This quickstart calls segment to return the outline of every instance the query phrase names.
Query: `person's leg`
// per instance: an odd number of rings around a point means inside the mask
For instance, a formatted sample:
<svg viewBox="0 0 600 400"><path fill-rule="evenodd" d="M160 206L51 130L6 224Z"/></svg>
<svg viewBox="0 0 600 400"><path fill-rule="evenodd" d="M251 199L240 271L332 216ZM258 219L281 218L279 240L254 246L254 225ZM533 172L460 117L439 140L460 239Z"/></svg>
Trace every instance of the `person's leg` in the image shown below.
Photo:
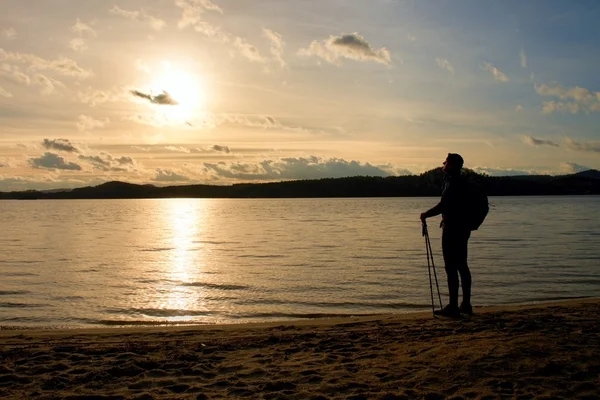
<svg viewBox="0 0 600 400"><path fill-rule="evenodd" d="M463 300L462 304L466 306L471 304L471 293L472 279L468 263L468 241L470 237L470 232L466 231L457 236L456 249L457 264L455 264L460 275L461 287L462 285Z"/></svg>
<svg viewBox="0 0 600 400"><path fill-rule="evenodd" d="M459 261L457 249L457 238L455 233L447 229L444 229L442 235L442 248L449 293L449 307L458 308L459 278L458 265Z"/></svg>

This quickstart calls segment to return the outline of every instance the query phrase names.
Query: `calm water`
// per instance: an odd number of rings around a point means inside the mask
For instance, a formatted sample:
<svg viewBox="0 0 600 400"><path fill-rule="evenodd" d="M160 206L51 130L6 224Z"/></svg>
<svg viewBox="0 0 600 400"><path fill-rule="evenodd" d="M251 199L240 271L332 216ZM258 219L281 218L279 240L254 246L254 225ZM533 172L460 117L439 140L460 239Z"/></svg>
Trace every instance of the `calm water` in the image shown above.
<svg viewBox="0 0 600 400"><path fill-rule="evenodd" d="M24 201L0 201L0 326L35 326L62 327L175 323L230 323L336 315L419 311L431 308L425 248L417 215L436 203L437 198L388 198L380 199L199 199ZM474 280L474 305L522 303L600 295L600 196L582 197L531 197L493 198L494 207L481 229L472 235L469 258ZM429 223L444 302L446 292L437 218Z"/></svg>

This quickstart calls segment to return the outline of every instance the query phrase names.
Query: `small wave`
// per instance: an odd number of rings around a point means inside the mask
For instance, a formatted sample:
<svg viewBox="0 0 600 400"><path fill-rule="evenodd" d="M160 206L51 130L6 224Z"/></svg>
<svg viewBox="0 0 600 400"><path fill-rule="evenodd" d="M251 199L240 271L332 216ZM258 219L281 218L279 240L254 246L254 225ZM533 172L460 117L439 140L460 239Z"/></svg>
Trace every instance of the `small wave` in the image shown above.
<svg viewBox="0 0 600 400"><path fill-rule="evenodd" d="M175 249L171 247L159 247L157 248L148 248L142 249L139 251L146 252L156 252L171 251Z"/></svg>
<svg viewBox="0 0 600 400"><path fill-rule="evenodd" d="M29 294L30 293L29 291L17 290L12 290L14 291L8 290L0 290L0 296L19 295Z"/></svg>
<svg viewBox="0 0 600 400"><path fill-rule="evenodd" d="M225 290L246 290L250 289L250 286L243 285L229 284L223 284L203 282L180 282L178 285L186 287L198 287L210 289Z"/></svg>
<svg viewBox="0 0 600 400"><path fill-rule="evenodd" d="M395 260L399 258L398 256L351 256L350 258L354 259L365 260Z"/></svg>
<svg viewBox="0 0 600 400"><path fill-rule="evenodd" d="M0 302L0 308L42 308L47 306L45 305L41 304L29 303L31 304L26 303L22 303L4 302Z"/></svg>
<svg viewBox="0 0 600 400"><path fill-rule="evenodd" d="M142 327L147 326L166 326L189 325L212 325L216 323L214 322L185 321L155 321L133 320L98 320L87 322L90 324L108 326L138 326Z"/></svg>
<svg viewBox="0 0 600 400"><path fill-rule="evenodd" d="M229 244L240 244L240 242L228 241L217 241L201 240L197 240L199 241L194 241L191 243L198 244L210 244L214 245Z"/></svg>
<svg viewBox="0 0 600 400"><path fill-rule="evenodd" d="M274 254L268 255L255 255L249 254L251 255L239 255L238 258L253 258L266 259L279 258L283 258L287 256L283 255Z"/></svg>
<svg viewBox="0 0 600 400"><path fill-rule="evenodd" d="M286 313L274 312L272 313L248 313L229 315L227 316L231 318L245 319L249 318L256 319L270 319L274 318L297 319L307 319L330 318L361 317L379 315L376 313Z"/></svg>
<svg viewBox="0 0 600 400"><path fill-rule="evenodd" d="M107 313L112 314L125 314L129 315L134 314L139 314L151 317L187 317L210 316L218 315L220 313L213 311L205 311L181 309L171 309L149 308L133 308L131 309L112 309L106 310Z"/></svg>
<svg viewBox="0 0 600 400"><path fill-rule="evenodd" d="M0 272L0 276L20 277L33 276L38 276L38 274L22 272Z"/></svg>

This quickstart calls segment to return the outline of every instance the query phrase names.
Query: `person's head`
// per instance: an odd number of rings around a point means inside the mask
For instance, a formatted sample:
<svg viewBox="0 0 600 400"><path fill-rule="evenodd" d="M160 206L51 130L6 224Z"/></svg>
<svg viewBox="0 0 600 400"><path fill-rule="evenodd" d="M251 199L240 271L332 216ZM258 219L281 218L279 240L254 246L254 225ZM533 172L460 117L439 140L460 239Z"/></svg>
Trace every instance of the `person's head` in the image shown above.
<svg viewBox="0 0 600 400"><path fill-rule="evenodd" d="M461 170L464 164L464 160L459 154L453 153L449 153L446 159L443 163L443 171L449 174L460 173Z"/></svg>

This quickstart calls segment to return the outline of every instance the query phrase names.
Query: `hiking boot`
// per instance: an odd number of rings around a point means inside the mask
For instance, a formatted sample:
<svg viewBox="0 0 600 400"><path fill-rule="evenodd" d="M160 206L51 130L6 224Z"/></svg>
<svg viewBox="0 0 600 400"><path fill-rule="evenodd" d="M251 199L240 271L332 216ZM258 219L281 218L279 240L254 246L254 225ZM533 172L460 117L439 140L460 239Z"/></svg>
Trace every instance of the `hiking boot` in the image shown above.
<svg viewBox="0 0 600 400"><path fill-rule="evenodd" d="M461 303L460 308L459 306L459 311L461 314L472 315L474 314L472 305L469 303Z"/></svg>
<svg viewBox="0 0 600 400"><path fill-rule="evenodd" d="M440 310L438 310L434 311L434 315L455 318L459 318L460 316L460 311L458 307L450 305L447 305L447 306Z"/></svg>

